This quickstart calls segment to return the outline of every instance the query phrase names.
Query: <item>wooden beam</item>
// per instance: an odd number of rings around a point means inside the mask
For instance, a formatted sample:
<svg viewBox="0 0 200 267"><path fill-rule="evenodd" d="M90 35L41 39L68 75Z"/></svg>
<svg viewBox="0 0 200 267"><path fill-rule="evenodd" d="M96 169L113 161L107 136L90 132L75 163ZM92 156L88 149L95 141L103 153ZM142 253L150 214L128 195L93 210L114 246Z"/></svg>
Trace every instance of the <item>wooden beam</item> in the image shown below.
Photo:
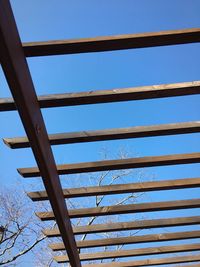
<svg viewBox="0 0 200 267"><path fill-rule="evenodd" d="M40 108L46 108L68 106L72 106L90 104L106 103L113 102L117 102L135 100L139 100L169 97L172 97L188 95L199 94L200 92L200 81L195 81L191 82L188 82L169 84L154 85L138 87L122 88L113 89L109 90L101 90L84 92L72 93L59 94L39 96L38 99ZM0 98L0 111L7 111L16 110L16 107L13 98Z"/></svg>
<svg viewBox="0 0 200 267"><path fill-rule="evenodd" d="M199 267L200 262L198 261L199 263L190 264L190 263L191 262L198 262L194 260L192 261L185 261L184 260L185 257L183 257L183 260L177 261L171 263L170 261L164 262L161 261L165 259L164 258L159 260L157 259L153 259L154 260L153 262L151 258L150 260L137 261L119 262L109 262L112 264L103 264L105 263L99 264L84 264L81 266L86 267L128 267L151 266L163 265L169 262L170 266L171 267L180 267L180 264L172 265L170 264L177 263L189 263L189 264L184 264L184 266L182 267ZM154 264L152 265L152 263L156 263ZM190 257L191 259L191 256Z"/></svg>
<svg viewBox="0 0 200 267"><path fill-rule="evenodd" d="M71 54L93 52L112 51L117 50L139 48L182 44L193 43L200 42L200 28L190 28L192 29L187 29L166 31L141 33L121 35L101 37L69 40L61 40L41 42L24 43L23 46L26 57L41 56L57 55L66 54Z"/></svg>
<svg viewBox="0 0 200 267"><path fill-rule="evenodd" d="M116 266L113 262L110 262L111 264L91 264L83 264L83 267L133 267L138 266L136 267L143 266L152 266L151 262L156 264L153 264L153 266L159 265L163 265L167 263L166 262L162 262L161 259L153 262L151 258L150 261L149 260L137 261L121 262L117 262ZM199 263L189 264L189 265L185 263L183 267L199 267L200 261ZM183 260L177 261L174 262L176 263L181 263L194 262L198 262L196 261L184 261L185 256L184 258L183 256ZM180 265L171 265L173 262L170 264L170 267L180 267ZM148 262L149 261L149 264ZM168 261L167 262L168 264ZM136 264L138 265L135 265Z"/></svg>
<svg viewBox="0 0 200 267"><path fill-rule="evenodd" d="M68 174L94 172L111 170L115 170L135 168L151 167L156 166L174 165L183 164L200 163L200 153L192 153L188 154L178 154L159 156L152 156L137 158L133 158L114 160L106 160L102 161L90 162L79 163L69 164L57 165L57 170L59 175ZM19 174L26 178L27 177L37 177L41 176L40 170L36 167L29 168L19 168L18 170Z"/></svg>
<svg viewBox="0 0 200 267"><path fill-rule="evenodd" d="M100 141L121 139L146 137L159 136L169 135L184 134L200 132L200 124L199 120L194 122L190 122L171 124L165 124L149 126L141 126L125 128L113 129L102 130L94 131L87 131L67 133L55 134L51 134L48 136L51 145L56 145L76 143L89 142ZM13 149L20 148L31 147L27 137L17 137L15 138L4 138L3 140L6 145Z"/></svg>
<svg viewBox="0 0 200 267"><path fill-rule="evenodd" d="M106 185L102 186L86 187L75 188L63 189L63 194L65 198L69 198L84 197L100 195L110 195L115 194L132 193L147 192L154 191L169 190L180 189L193 188L200 187L200 178L183 178L185 179L166 180L146 182L136 183L122 184ZM39 201L48 200L48 196L46 191L38 191L34 192L29 192L27 195L34 201Z"/></svg>
<svg viewBox="0 0 200 267"><path fill-rule="evenodd" d="M153 255L157 254L157 255L169 253L186 252L194 251L198 251L200 250L200 246L199 242L194 244L188 244L184 245L184 244L172 246L151 247L145 248L134 249L126 250L122 250L108 251L92 253L85 253L79 254L80 258L81 261L94 260L106 259L115 258L121 258L138 256ZM59 263L69 262L68 261L68 257L64 255L60 256L55 256L54 259L55 260Z"/></svg>
<svg viewBox="0 0 200 267"><path fill-rule="evenodd" d="M187 226L192 225L196 225L200 224L200 216L194 216L190 217L180 217L161 219L146 220L142 220L126 222L121 222L105 224L98 224L73 227L73 231L75 235L86 234L98 233L109 232L122 231L131 230L148 229L170 227ZM43 230L43 234L50 238L51 237L56 237L60 236L60 233L58 228L53 228L55 229L45 229Z"/></svg>
<svg viewBox="0 0 200 267"><path fill-rule="evenodd" d="M162 258L152 258L141 260L132 261L126 262L112 262L106 263L88 264L83 264L83 267L130 267L149 266L164 265L169 264L186 263L190 263L200 261L200 255L191 255L187 256L181 256ZM199 265L195 265L184 265L184 267L199 267ZM174 267L178 267L176 266L171 266Z"/></svg>
<svg viewBox="0 0 200 267"><path fill-rule="evenodd" d="M124 237L96 239L90 240L77 241L76 243L78 248L85 248L100 247L109 246L120 245L133 244L155 242L161 242L179 240L193 239L200 238L200 231L189 231L185 232L181 232L163 233L159 234L141 235ZM62 242L60 243L53 243L48 246L54 251L56 251L65 250L65 246Z"/></svg>
<svg viewBox="0 0 200 267"><path fill-rule="evenodd" d="M84 217L101 216L109 215L124 214L135 213L160 211L173 210L185 209L198 208L200 207L200 199L190 199L188 200L180 200L161 202L150 202L135 204L120 205L110 206L106 206L90 208L72 209L69 210L69 214L70 218L80 218ZM49 212L36 212L36 214L42 221L53 220L55 219L54 213L51 211Z"/></svg>
<svg viewBox="0 0 200 267"><path fill-rule="evenodd" d="M27 62L25 58L15 21L10 4L8 0L0 0L0 55L2 67L15 102L20 116L31 145L34 155L41 173L46 190L49 195L49 199L56 218L57 223L62 236L65 247L69 256L70 264L74 267L81 266L78 252L73 234L71 225L65 202L62 193L61 185L59 180L53 155L49 142L47 133L37 99Z"/></svg>

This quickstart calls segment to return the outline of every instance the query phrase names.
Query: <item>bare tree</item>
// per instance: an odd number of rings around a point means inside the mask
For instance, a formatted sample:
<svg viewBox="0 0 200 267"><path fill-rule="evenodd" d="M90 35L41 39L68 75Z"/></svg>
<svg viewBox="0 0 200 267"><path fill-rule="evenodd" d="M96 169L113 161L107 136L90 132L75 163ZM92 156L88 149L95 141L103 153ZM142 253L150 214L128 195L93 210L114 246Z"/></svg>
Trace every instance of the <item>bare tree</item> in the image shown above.
<svg viewBox="0 0 200 267"><path fill-rule="evenodd" d="M48 240L41 234L43 229L46 225L38 220L34 213L37 208L37 204L31 202L24 191L19 188L22 186L16 186L13 188L1 188L0 193L0 221L1 227L3 233L0 244L0 265L8 266L15 265L22 257L28 253L33 253L36 262L36 266L43 267L49 267L56 266L52 259L53 257L53 253L48 247ZM110 171L96 173L91 175L87 174L68 176L62 177L62 181L63 187L99 186L120 183L139 182L144 181L146 176L149 180L152 177L142 170L132 170ZM119 205L135 203L144 195L140 193L129 193L131 194L112 195L89 197L85 198L69 199L67 201L67 205L69 209L89 207L98 207L108 205ZM101 217L95 216L87 218L73 219L71 223L75 226L82 225L91 225L95 223L102 223L117 222L118 220L122 220L122 215L118 216L113 216ZM128 233L121 232L107 233L89 235L85 234L77 237L77 240L84 240L88 238L102 238L117 237L125 235L130 236L137 233L133 231L129 231ZM39 209L49 209L49 206L47 202L43 202L39 204ZM117 158L125 158L129 155L121 151ZM121 249L123 245L113 247L108 249ZM107 152L103 154L103 159L107 158L108 156ZM109 248L107 247L96 249L105 251ZM55 238L54 241L61 242L61 238ZM79 252L87 252L91 250L83 249ZM138 219L132 215L127 215L135 220ZM55 227L55 223L47 225L50 226ZM111 259L110 261L115 261L115 259Z"/></svg>
<svg viewBox="0 0 200 267"><path fill-rule="evenodd" d="M95 174L86 174L70 176L64 176L62 181L65 188L65 184L69 189L69 182L73 181L72 183L73 187L88 186L99 186L108 185L129 183L136 182L143 182L148 180L152 180L154 177L152 174L143 169L131 169L127 170L108 171L93 173ZM109 205L119 205L132 204L137 202L142 199L144 193L125 193L127 194L108 195L98 196L83 198L68 199L67 204L68 208L76 208L97 207ZM136 220L144 218L144 214L140 214L134 215L128 214L130 215L115 215L102 217L96 216L85 218L73 219L72 222L74 226L87 225L91 225L95 223L108 223L120 221L129 219ZM86 234L77 237L77 240L82 240L89 239L118 237L135 235L139 231L120 231L122 232L117 232L94 234ZM118 246L96 248L96 251L117 250L123 249L124 245L116 245ZM118 154L112 158L127 158L131 156L123 149L118 152ZM108 152L103 150L102 155L102 160L109 158L111 158ZM80 249L80 252L84 252L88 253L92 251L89 249ZM109 260L101 260L100 262L116 261L118 259L111 259ZM94 263L94 261L88 261L88 263Z"/></svg>
<svg viewBox="0 0 200 267"><path fill-rule="evenodd" d="M34 214L33 206L31 202L27 197L24 191L16 184L15 187L4 188L2 187L0 191L0 220L2 232L0 244L0 266L7 266L16 265L18 261L17 260L26 254L34 249L38 244L42 242L45 238L41 233L42 228L42 224L38 221Z"/></svg>

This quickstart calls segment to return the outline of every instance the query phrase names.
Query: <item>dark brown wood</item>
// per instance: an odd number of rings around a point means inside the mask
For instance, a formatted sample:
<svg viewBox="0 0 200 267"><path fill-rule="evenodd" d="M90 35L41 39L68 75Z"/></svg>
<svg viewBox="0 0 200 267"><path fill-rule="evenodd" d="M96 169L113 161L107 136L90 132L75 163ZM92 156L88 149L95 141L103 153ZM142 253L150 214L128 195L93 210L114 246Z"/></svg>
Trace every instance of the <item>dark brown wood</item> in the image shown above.
<svg viewBox="0 0 200 267"><path fill-rule="evenodd" d="M158 211L175 210L184 209L199 208L200 206L200 199L191 199L187 200L179 200L173 201L144 203L134 204L121 205L109 206L96 207L92 208L72 209L69 210L69 214L70 218L78 218L96 216L114 215L117 214L139 213L144 212L153 212ZM53 220L56 218L55 217L52 211L48 212L37 212L36 214L41 220L45 221L49 220Z"/></svg>
<svg viewBox="0 0 200 267"><path fill-rule="evenodd" d="M70 40L60 40L54 41L40 42L24 43L23 46L26 57L40 56L44 56L66 54L71 54L92 52L109 51L138 48L153 47L158 46L173 45L200 42L200 28L192 28L188 29L165 31L146 33L141 33L121 35L101 37Z"/></svg>
<svg viewBox="0 0 200 267"><path fill-rule="evenodd" d="M186 252L194 251L198 251L200 250L200 246L199 242L194 244L188 244L184 245L184 244L172 246L151 247L145 248L134 249L126 250L120 250L110 251L91 253L84 253L79 255L81 260L81 261L94 260L104 259L117 258L121 258L138 256L153 255L157 254L157 255L169 253ZM59 263L69 262L68 261L68 257L64 255L60 256L55 256L54 259Z"/></svg>
<svg viewBox="0 0 200 267"><path fill-rule="evenodd" d="M200 261L200 255L191 255L187 256L181 256L162 258L152 258L141 260L132 261L126 262L112 262L106 263L88 264L83 264L83 267L130 267L149 266L154 266L170 264L183 263L190 263ZM191 265L184 265L184 267L199 267L199 264ZM173 266L169 265L172 267L180 267L180 265Z"/></svg>
<svg viewBox="0 0 200 267"><path fill-rule="evenodd" d="M24 54L14 18L10 4L8 0L0 0L0 47L1 55L0 55L2 67L17 107L20 116L31 145L33 152L41 173L46 190L49 196L50 203L55 214L58 226L62 236L65 247L69 256L71 266L76 267L81 266L79 256L66 206L62 193L61 185L59 180L53 155L49 142L48 137L40 109L38 103L34 87L26 60Z"/></svg>
<svg viewBox="0 0 200 267"><path fill-rule="evenodd" d="M183 164L200 163L200 153L192 153L190 154L178 154L159 156L144 157L138 158L133 158L114 160L107 160L103 161L89 162L70 164L57 165L57 170L59 175L66 174L83 173L90 172L94 172L111 170L115 170L135 168L151 167L156 166L174 165ZM29 168L19 168L18 171L23 177L37 177L41 176L39 169L36 167Z"/></svg>
<svg viewBox="0 0 200 267"><path fill-rule="evenodd" d="M75 235L86 234L98 233L109 232L121 231L130 230L134 230L155 228L174 227L183 226L196 225L200 224L200 216L193 216L191 217L182 217L168 218L162 219L146 220L142 220L127 222L121 222L105 224L98 224L73 227L73 231ZM47 229L43 230L44 235L45 235L50 238L51 237L56 237L60 236L60 233L58 228L54 228L56 229Z"/></svg>
<svg viewBox="0 0 200 267"><path fill-rule="evenodd" d="M199 94L200 92L200 81L195 81L193 82L185 82L181 83L169 84L154 85L138 87L124 88L120 88L109 90L101 90L84 92L60 94L40 96L38 98L39 104L41 108L46 108L66 106L72 106L90 104L106 103L113 102L117 102L135 100L140 100L157 98L172 97L188 95ZM12 98L0 98L0 111L8 111L15 110L16 107Z"/></svg>
<svg viewBox="0 0 200 267"><path fill-rule="evenodd" d="M48 136L51 145L56 145L76 143L89 142L100 141L121 139L134 138L148 137L157 136L171 135L180 134L184 134L200 132L200 124L199 120L194 122L190 122L171 124L165 124L149 126L142 126L125 128L113 129L102 130L96 131L87 131L67 133L55 134L51 134ZM6 145L13 149L20 148L30 147L30 145L27 137L17 137L15 138L4 138L3 140Z"/></svg>
<svg viewBox="0 0 200 267"><path fill-rule="evenodd" d="M179 232L165 233L157 234L129 236L127 237L107 238L96 239L90 240L77 241L76 243L78 248L83 248L102 247L107 246L122 245L131 244L157 242L161 242L179 240L193 239L200 238L200 231L188 231L186 232ZM56 251L65 250L65 246L62 242L60 243L53 243L48 246L54 251Z"/></svg>
<svg viewBox="0 0 200 267"><path fill-rule="evenodd" d="M90 196L103 195L121 194L126 193L132 193L145 192L165 190L183 189L200 187L200 178L185 178L183 179L170 180L166 180L147 182L136 183L124 184L119 184L100 186L75 188L63 189L63 194L65 198L86 197ZM28 195L33 201L37 201L48 200L48 196L46 191L38 191L34 192L29 192Z"/></svg>

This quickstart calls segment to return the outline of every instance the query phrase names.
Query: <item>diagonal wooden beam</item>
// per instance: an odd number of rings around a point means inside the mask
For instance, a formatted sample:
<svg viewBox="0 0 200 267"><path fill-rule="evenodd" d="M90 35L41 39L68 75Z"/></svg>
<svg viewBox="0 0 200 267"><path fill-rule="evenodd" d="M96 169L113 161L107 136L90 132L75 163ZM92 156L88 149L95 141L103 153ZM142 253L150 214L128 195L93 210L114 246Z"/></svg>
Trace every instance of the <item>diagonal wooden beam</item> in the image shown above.
<svg viewBox="0 0 200 267"><path fill-rule="evenodd" d="M98 233L109 232L122 231L131 230L148 229L170 227L187 226L192 225L196 225L200 224L200 216L193 216L191 217L180 217L170 218L160 219L146 220L142 220L126 222L121 222L106 224L98 224L73 227L73 231L75 235L86 234ZM56 229L45 229L43 230L43 234L50 238L51 237L56 237L60 236L60 233L58 228L54 228Z"/></svg>
<svg viewBox="0 0 200 267"><path fill-rule="evenodd" d="M69 164L57 165L57 170L59 175L68 174L83 173L90 172L94 172L111 170L115 170L135 168L151 167L156 166L174 165L183 164L200 163L200 153L192 153L188 154L178 154L159 156L152 156L137 158L133 158L114 160L106 160L102 161L90 162L79 163ZM37 177L41 176L40 170L36 167L29 168L19 168L18 171L23 177Z"/></svg>
<svg viewBox="0 0 200 267"><path fill-rule="evenodd" d="M199 242L194 244L188 244L184 245L184 244L172 246L168 246L152 247L135 249L125 250L119 250L91 253L84 253L80 254L80 257L81 261L94 260L107 259L114 258L118 258L133 257L138 256L153 255L157 254L157 255L169 253L185 252L194 251L198 251L200 250L200 246ZM69 262L68 261L68 257L64 255L60 255L62 256L55 256L54 259L59 263Z"/></svg>
<svg viewBox="0 0 200 267"><path fill-rule="evenodd" d="M200 238L200 231L188 231L186 232L179 232L163 233L159 234L141 235L124 237L110 238L105 238L89 240L77 241L76 243L78 248L83 248L102 247L107 246L122 245L133 244L155 242L161 242L179 240L193 239ZM65 250L65 246L62 242L60 243L53 243L48 246L54 251L56 251Z"/></svg>
<svg viewBox="0 0 200 267"><path fill-rule="evenodd" d="M24 43L23 46L26 57L41 56L57 55L66 54L71 54L93 52L110 51L126 49L140 48L160 46L171 45L184 44L191 43L200 42L200 28L190 28L192 29L187 29L166 31L143 33L121 35L101 37L70 40L58 40L54 41L40 42Z"/></svg>
<svg viewBox="0 0 200 267"><path fill-rule="evenodd" d="M139 183L119 184L109 185L89 187L71 188L67 189L63 189L63 194L65 198L69 198L84 197L100 195L110 195L115 194L132 193L147 192L154 191L169 190L180 189L193 188L200 187L200 178L186 178L182 179L164 180L159 181L143 182ZM46 191L38 191L34 192L30 192L26 194L34 201L39 201L48 200L48 196Z"/></svg>
<svg viewBox="0 0 200 267"><path fill-rule="evenodd" d="M31 145L34 155L41 173L46 190L49 195L49 199L57 221L58 226L62 236L69 258L70 264L74 267L81 266L77 249L69 217L64 199L62 193L61 185L59 180L53 155L48 139L48 137L40 109L38 103L34 87L26 60L24 54L14 18L10 4L8 0L0 0L0 58L3 70L18 110L20 116Z"/></svg>
<svg viewBox="0 0 200 267"><path fill-rule="evenodd" d="M141 260L132 261L124 262L111 262L107 263L87 264L83 264L83 267L130 267L149 266L154 266L170 264L171 267L180 267L180 265L176 266L171 266L171 264L182 263L190 263L200 261L200 255L188 255L190 256L185 256L161 258L152 258ZM199 262L198 264L188 265L184 265L184 267L199 267Z"/></svg>
<svg viewBox="0 0 200 267"><path fill-rule="evenodd" d="M102 130L94 131L87 131L67 133L55 134L51 134L48 136L51 145L56 145L76 143L89 142L100 141L121 139L134 138L148 137L157 136L171 135L180 134L184 134L200 132L200 124L199 120L194 122L190 122L169 124L165 124L149 126L141 126L125 128L113 129ZM5 144L14 149L19 148L31 147L27 137L17 137L15 138L4 138L3 140Z"/></svg>
<svg viewBox="0 0 200 267"><path fill-rule="evenodd" d="M173 201L157 202L150 202L135 204L120 205L110 206L106 206L90 208L72 209L69 210L69 214L70 218L80 218L84 217L101 216L109 215L124 214L134 213L149 212L161 211L174 210L184 209L199 208L200 206L200 199L190 199L188 200L177 200ZM36 212L36 215L43 221L54 220L55 218L54 213L51 211L47 212Z"/></svg>
<svg viewBox="0 0 200 267"><path fill-rule="evenodd" d="M117 102L135 100L153 99L156 98L172 97L188 95L199 94L200 92L200 81L195 81L191 82L187 82L171 84L166 84L137 87L124 88L120 88L109 90L101 90L84 92L59 94L39 96L38 98L39 104L41 108L46 108L66 106L72 106L90 104L106 103L113 102ZM16 110L15 104L12 98L0 98L0 111L7 111Z"/></svg>

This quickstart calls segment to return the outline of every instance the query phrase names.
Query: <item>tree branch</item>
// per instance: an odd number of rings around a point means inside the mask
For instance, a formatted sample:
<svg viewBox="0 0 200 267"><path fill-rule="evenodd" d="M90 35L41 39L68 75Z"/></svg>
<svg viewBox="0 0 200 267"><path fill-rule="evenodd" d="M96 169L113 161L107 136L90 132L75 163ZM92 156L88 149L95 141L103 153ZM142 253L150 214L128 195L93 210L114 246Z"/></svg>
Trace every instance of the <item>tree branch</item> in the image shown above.
<svg viewBox="0 0 200 267"><path fill-rule="evenodd" d="M46 236L42 236L42 237L38 239L30 246L26 249L17 254L11 258L5 261L1 262L0 261L0 265L4 265L10 263L14 261L21 256L25 254L31 250L39 243L46 238Z"/></svg>

